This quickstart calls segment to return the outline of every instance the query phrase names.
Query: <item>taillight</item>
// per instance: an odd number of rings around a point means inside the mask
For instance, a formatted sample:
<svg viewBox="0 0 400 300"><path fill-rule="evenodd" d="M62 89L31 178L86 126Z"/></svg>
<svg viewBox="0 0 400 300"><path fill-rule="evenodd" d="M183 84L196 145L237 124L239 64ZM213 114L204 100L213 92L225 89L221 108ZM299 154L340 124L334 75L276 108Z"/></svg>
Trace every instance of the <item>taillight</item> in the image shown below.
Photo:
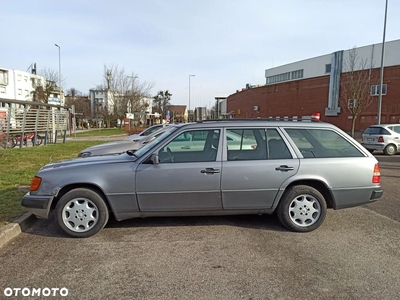
<svg viewBox="0 0 400 300"><path fill-rule="evenodd" d="M378 162L376 165L375 163L374 170L372 179L372 183L380 183L380 168Z"/></svg>
<svg viewBox="0 0 400 300"><path fill-rule="evenodd" d="M39 177L35 176L32 180L30 187L30 191L34 191L38 190L39 186L40 186L41 182L42 179Z"/></svg>
<svg viewBox="0 0 400 300"><path fill-rule="evenodd" d="M378 142L384 142L384 139L381 135L378 139Z"/></svg>

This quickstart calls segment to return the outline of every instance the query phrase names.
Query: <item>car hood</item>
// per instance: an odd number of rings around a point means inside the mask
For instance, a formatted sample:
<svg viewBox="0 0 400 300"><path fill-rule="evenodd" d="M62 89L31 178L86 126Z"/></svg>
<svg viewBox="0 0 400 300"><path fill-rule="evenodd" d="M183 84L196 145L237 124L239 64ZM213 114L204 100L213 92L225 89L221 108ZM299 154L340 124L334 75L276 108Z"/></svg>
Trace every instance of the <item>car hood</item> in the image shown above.
<svg viewBox="0 0 400 300"><path fill-rule="evenodd" d="M144 145L139 141L140 142L125 141L121 141L119 142L112 142L98 145L87 148L81 151L79 156L80 156L84 153L90 152L90 156L106 155L120 153L125 152L129 150L133 150L135 151Z"/></svg>
<svg viewBox="0 0 400 300"><path fill-rule="evenodd" d="M110 142L101 144L89 147L82 151L88 151L105 148L112 147L116 147L124 145L133 145L135 142L127 140L122 140L124 141Z"/></svg>
<svg viewBox="0 0 400 300"><path fill-rule="evenodd" d="M131 141L136 140L143 138L143 136L141 136L138 134L132 134L134 135L130 135L124 139L127 141Z"/></svg>
<svg viewBox="0 0 400 300"><path fill-rule="evenodd" d="M133 162L137 160L137 157L132 154L122 153L121 154L105 155L101 156L97 156L82 158L77 158L65 160L53 163L48 164L42 167L40 171L58 168L65 167L79 167L97 164L111 164L129 162Z"/></svg>

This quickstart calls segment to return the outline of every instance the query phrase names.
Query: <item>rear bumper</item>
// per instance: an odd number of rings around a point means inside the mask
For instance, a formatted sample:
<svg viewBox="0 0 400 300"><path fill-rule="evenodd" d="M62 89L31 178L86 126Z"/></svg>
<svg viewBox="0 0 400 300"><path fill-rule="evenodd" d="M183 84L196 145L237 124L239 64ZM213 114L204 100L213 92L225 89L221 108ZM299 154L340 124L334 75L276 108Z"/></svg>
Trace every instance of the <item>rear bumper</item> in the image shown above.
<svg viewBox="0 0 400 300"><path fill-rule="evenodd" d="M375 187L365 188L361 188L343 189L331 190L334 197L334 201L333 208L336 209L340 209L354 207L363 205L371 203L382 197L383 191L379 185Z"/></svg>
<svg viewBox="0 0 400 300"><path fill-rule="evenodd" d="M28 193L22 198L21 205L26 208L27 208L28 211L41 218L48 218L48 216L53 198L55 197L53 196L35 196Z"/></svg>
<svg viewBox="0 0 400 300"><path fill-rule="evenodd" d="M373 144L365 143L361 142L361 145L365 148L369 150L383 151L385 147L385 144L380 143L378 144Z"/></svg>

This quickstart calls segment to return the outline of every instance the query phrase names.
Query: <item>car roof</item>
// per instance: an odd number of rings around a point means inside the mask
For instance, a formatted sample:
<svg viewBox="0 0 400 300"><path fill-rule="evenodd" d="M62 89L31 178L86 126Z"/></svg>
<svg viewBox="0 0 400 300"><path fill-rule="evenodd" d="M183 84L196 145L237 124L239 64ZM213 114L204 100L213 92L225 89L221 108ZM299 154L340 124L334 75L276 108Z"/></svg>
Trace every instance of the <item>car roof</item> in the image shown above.
<svg viewBox="0 0 400 300"><path fill-rule="evenodd" d="M320 122L321 121L315 122L310 120L304 121L299 120L297 121L282 120L268 119L223 119L219 120L205 120L196 122L188 123L182 123L182 126L186 126L190 127L199 128L214 126L219 127L228 127L243 126L247 127L252 126L261 126L288 127L303 127L336 128L336 126L330 123Z"/></svg>
<svg viewBox="0 0 400 300"><path fill-rule="evenodd" d="M392 124L376 124L368 126L370 127L383 127L396 126L400 126L400 124L398 123L394 123Z"/></svg>

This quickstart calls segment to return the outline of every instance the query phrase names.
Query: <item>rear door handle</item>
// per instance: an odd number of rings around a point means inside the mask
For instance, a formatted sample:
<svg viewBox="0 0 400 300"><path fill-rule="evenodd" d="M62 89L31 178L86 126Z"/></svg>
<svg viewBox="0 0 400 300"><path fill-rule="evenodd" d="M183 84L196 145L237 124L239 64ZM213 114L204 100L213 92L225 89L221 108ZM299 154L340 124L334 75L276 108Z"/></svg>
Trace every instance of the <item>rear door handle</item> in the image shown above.
<svg viewBox="0 0 400 300"><path fill-rule="evenodd" d="M289 171L293 171L294 169L294 167L290 167L286 165L282 165L280 166L275 168L275 170L280 171L285 171L285 172Z"/></svg>
<svg viewBox="0 0 400 300"><path fill-rule="evenodd" d="M205 174L209 174L220 173L220 170L219 169L209 168L204 169L206 170L201 170L201 173Z"/></svg>

